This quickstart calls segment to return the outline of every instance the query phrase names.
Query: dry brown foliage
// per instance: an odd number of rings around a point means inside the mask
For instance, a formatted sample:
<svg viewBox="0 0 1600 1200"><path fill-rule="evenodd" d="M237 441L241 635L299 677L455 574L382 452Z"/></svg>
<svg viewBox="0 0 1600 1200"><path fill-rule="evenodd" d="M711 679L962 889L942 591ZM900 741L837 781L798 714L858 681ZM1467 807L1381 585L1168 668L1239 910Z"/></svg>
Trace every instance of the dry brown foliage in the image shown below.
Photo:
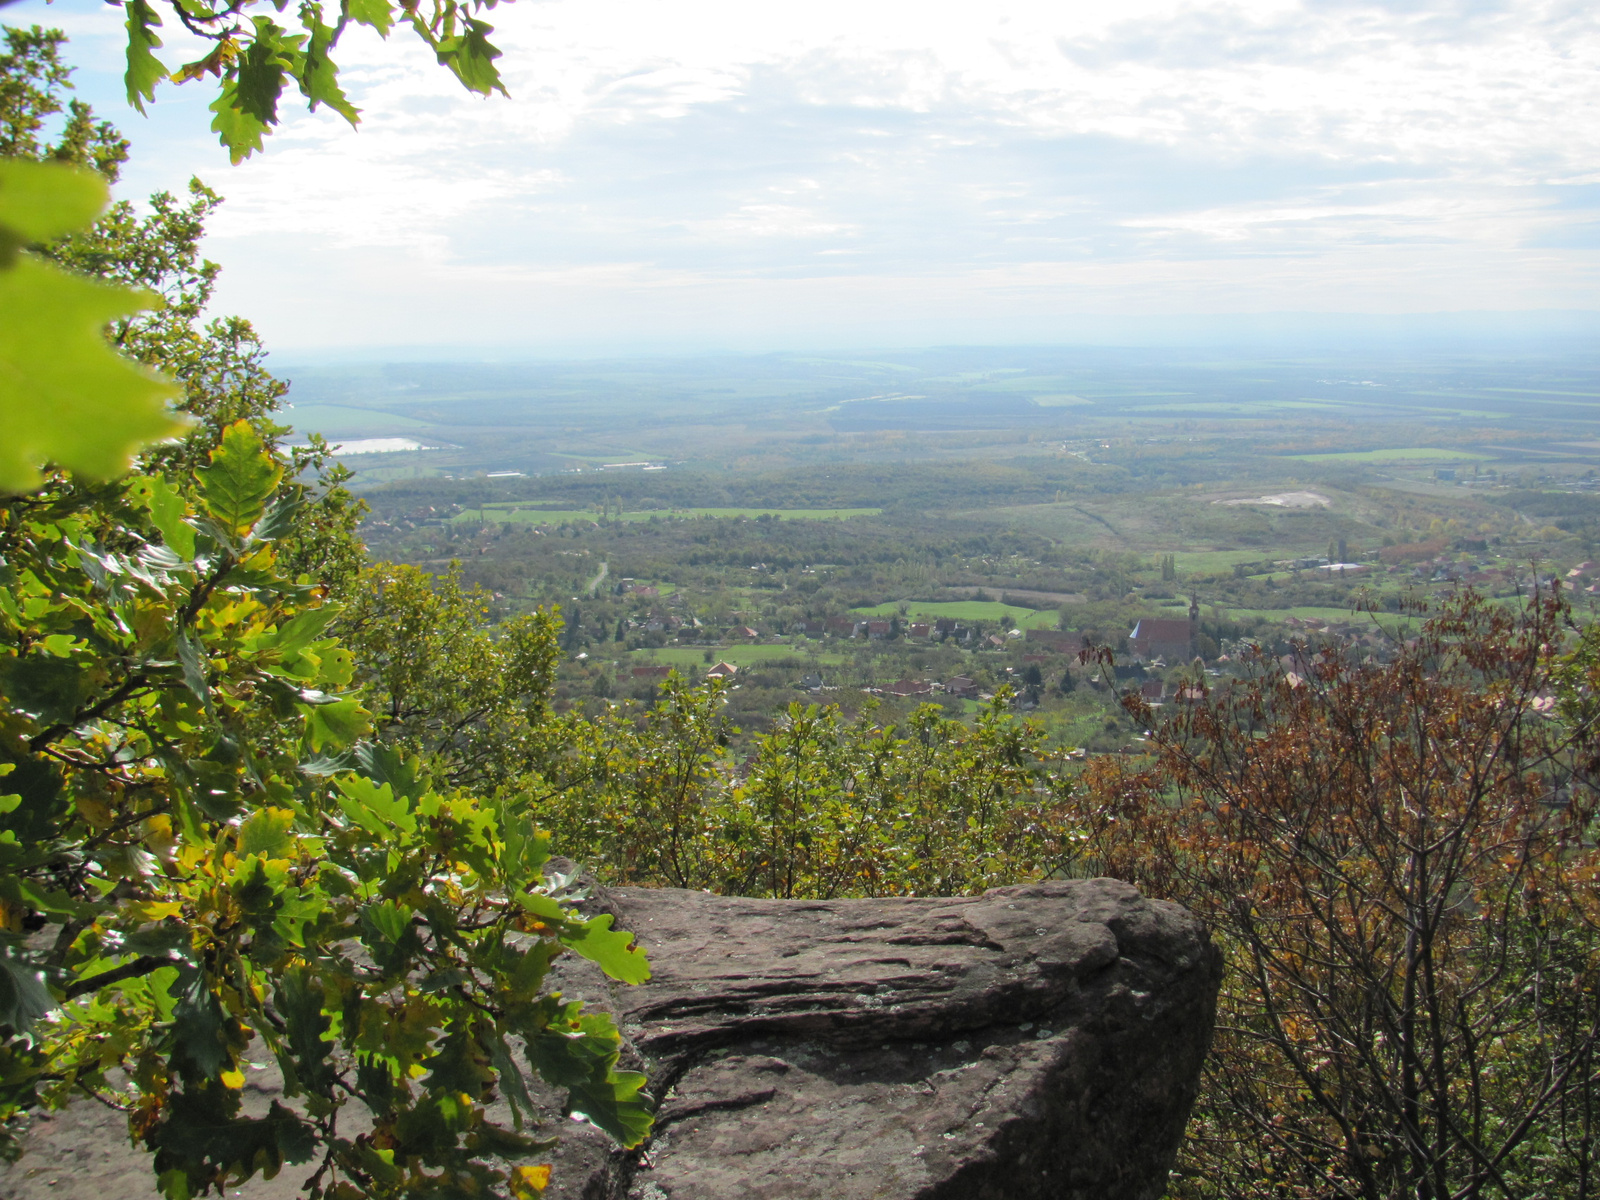
<svg viewBox="0 0 1600 1200"><path fill-rule="evenodd" d="M1155 730L1153 766L1136 770L1107 757L1090 769L1091 843L1101 870L1192 908L1208 922L1230 959L1215 1043L1193 1129L1173 1190L1186 1197L1588 1197L1594 1195L1600 1023L1600 924L1597 920L1591 696L1597 681L1595 638L1577 639L1560 598L1544 597L1518 611L1495 606L1468 591L1448 604L1385 661L1358 662L1334 650L1317 656L1303 677L1286 675L1268 660Z"/></svg>

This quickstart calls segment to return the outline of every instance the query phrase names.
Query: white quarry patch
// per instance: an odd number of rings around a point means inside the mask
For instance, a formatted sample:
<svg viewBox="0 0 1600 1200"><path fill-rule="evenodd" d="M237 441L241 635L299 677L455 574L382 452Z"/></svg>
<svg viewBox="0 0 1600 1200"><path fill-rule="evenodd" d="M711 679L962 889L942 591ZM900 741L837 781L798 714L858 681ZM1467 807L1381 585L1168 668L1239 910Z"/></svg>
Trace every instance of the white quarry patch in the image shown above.
<svg viewBox="0 0 1600 1200"><path fill-rule="evenodd" d="M388 437L384 438L371 438L332 443L330 448L336 453L342 455L354 455L411 451L427 449L425 445L414 439L405 437Z"/></svg>
<svg viewBox="0 0 1600 1200"><path fill-rule="evenodd" d="M1295 491L1250 498L1243 498L1213 501L1213 503L1232 506L1239 505L1261 505L1291 508L1329 507L1331 501L1321 494L1309 491Z"/></svg>

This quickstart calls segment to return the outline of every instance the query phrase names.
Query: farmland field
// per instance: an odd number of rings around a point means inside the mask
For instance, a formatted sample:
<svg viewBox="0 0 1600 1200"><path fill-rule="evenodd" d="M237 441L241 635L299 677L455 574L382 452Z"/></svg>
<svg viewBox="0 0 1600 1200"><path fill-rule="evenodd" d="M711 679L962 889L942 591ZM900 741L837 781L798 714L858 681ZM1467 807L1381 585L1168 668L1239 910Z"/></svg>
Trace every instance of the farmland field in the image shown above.
<svg viewBox="0 0 1600 1200"><path fill-rule="evenodd" d="M1347 624L1354 623L1369 624L1375 621L1386 628L1393 628L1398 624L1414 623L1415 618L1386 612L1373 613L1329 606L1296 606L1283 609L1260 609L1230 608L1226 610L1229 617L1235 619L1245 618L1272 621L1281 621L1288 616L1303 620Z"/></svg>
<svg viewBox="0 0 1600 1200"><path fill-rule="evenodd" d="M969 601L935 602L913 600L904 602L907 606L907 615L934 618L944 617L962 621L1006 622L1016 628L1051 629L1056 627L1058 615L1054 609L1035 610L1006 604L996 601ZM899 615L900 602L890 601L871 607L852 609L851 613L863 618L872 617L885 618Z"/></svg>
<svg viewBox="0 0 1600 1200"><path fill-rule="evenodd" d="M1179 551L1174 553L1174 565L1181 576L1196 574L1212 574L1231 569L1235 563L1254 563L1272 560L1275 555L1258 550Z"/></svg>
<svg viewBox="0 0 1600 1200"><path fill-rule="evenodd" d="M1214 503L1216 492L1141 496L1087 496L1071 502L1021 506L1004 506L962 512L961 517L1070 542L1141 553L1175 552L1193 554L1232 550L1240 552L1236 561L1261 560L1322 551L1329 539L1357 533L1363 501L1331 488L1321 488L1331 499L1330 507L1296 508L1282 506Z"/></svg>
<svg viewBox="0 0 1600 1200"><path fill-rule="evenodd" d="M624 512L619 518L614 514L606 519L631 523L698 518L755 518L769 516L784 520L838 520L881 514L881 508L777 509L747 507L706 507ZM599 524L602 518L597 512L576 509L554 510L526 507L490 505L482 508L472 508L458 514L454 519L458 523L479 523L484 521L531 524L555 524L584 522Z"/></svg>
<svg viewBox="0 0 1600 1200"><path fill-rule="evenodd" d="M638 651L627 655L625 661L628 666L660 665L672 666L689 675L701 674L717 661L725 661L740 667L752 666L787 659L803 660L809 668L812 663L833 666L849 661L851 655L835 653L809 653L807 648L787 645L756 644L713 647L712 663L706 663L703 649L688 647L667 647L651 651Z"/></svg>
<svg viewBox="0 0 1600 1200"><path fill-rule="evenodd" d="M1366 451L1288 455L1284 457L1300 461L1317 463L1354 462L1386 462L1436 460L1488 460L1489 455L1465 451L1434 447L1392 448Z"/></svg>

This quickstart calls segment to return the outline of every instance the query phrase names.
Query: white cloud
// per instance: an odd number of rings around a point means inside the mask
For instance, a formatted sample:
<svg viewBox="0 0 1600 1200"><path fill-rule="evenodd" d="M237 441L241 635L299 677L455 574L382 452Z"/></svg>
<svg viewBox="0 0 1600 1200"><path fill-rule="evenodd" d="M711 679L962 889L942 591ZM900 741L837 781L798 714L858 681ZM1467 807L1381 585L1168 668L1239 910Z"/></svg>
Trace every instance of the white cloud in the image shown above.
<svg viewBox="0 0 1600 1200"><path fill-rule="evenodd" d="M743 0L526 0L494 11L511 100L469 97L400 31L385 44L361 30L345 47L346 82L365 115L359 134L329 114L290 116L266 155L230 171L205 146L203 99L169 101L140 140L130 186L171 185L196 169L230 198L208 245L225 267L226 300L287 343L398 340L401 312L449 340L503 339L539 324L571 336L706 325L707 340L721 328L846 330L887 311L934 326L1082 311L1269 310L1596 307L1600 142L1600 20L1590 6L1561 0L1360 3L1305 1L960 4L923 0L822 0L806 6L754 6ZM75 14L88 88L105 109L117 22ZM7 10L10 21L59 17L33 1Z"/></svg>

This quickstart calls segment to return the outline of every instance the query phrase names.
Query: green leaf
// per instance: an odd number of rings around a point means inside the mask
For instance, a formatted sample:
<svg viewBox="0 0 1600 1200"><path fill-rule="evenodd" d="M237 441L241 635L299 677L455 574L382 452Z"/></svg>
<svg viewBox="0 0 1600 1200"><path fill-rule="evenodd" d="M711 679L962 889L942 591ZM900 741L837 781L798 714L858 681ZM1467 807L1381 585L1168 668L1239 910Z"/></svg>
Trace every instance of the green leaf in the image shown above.
<svg viewBox="0 0 1600 1200"><path fill-rule="evenodd" d="M180 968L178 999L169 1036L174 1059L194 1069L203 1078L214 1079L232 1062L227 1046L230 1023L203 970L185 966Z"/></svg>
<svg viewBox="0 0 1600 1200"><path fill-rule="evenodd" d="M648 960L642 949L634 948L634 934L624 931L612 931L613 916L602 914L587 921L579 931L564 932L560 937L561 942L580 955L598 964L610 977L629 984L639 984L651 978Z"/></svg>
<svg viewBox="0 0 1600 1200"><path fill-rule="evenodd" d="M389 746L365 741L354 748L353 756L360 773L376 783L390 785L395 795L414 801L426 790L427 783L420 758Z"/></svg>
<svg viewBox="0 0 1600 1200"><path fill-rule="evenodd" d="M487 35L493 32L493 26L466 16L464 22L466 29L462 34L439 40L436 52L438 61L449 68L469 90L487 96L494 90L506 94L494 61L503 53L487 41Z"/></svg>
<svg viewBox="0 0 1600 1200"><path fill-rule="evenodd" d="M218 134L222 144L229 152L230 161L236 165L262 148L264 135L268 132L269 126L244 108L240 102L238 80L230 78L225 80L217 98L208 108L215 114L211 124L212 131Z"/></svg>
<svg viewBox="0 0 1600 1200"><path fill-rule="evenodd" d="M283 474L283 468L267 450L260 437L248 422L241 420L226 428L221 442L210 454L210 465L196 472L200 483L201 501L208 513L226 533L235 538L244 538L261 517Z"/></svg>
<svg viewBox="0 0 1600 1200"><path fill-rule="evenodd" d="M300 35L291 36L268 18L255 16L253 37L230 69L219 97L209 108L216 114L211 127L229 150L231 160L236 164L261 147L263 137L278 121L277 109L287 76L301 57L298 47L305 39Z"/></svg>
<svg viewBox="0 0 1600 1200"><path fill-rule="evenodd" d="M647 1076L634 1072L611 1072L604 1081L585 1082L570 1088L567 1108L572 1114L583 1116L614 1138L625 1148L637 1147L649 1134L654 1121L649 1100L640 1093Z"/></svg>
<svg viewBox="0 0 1600 1200"><path fill-rule="evenodd" d="M382 37L387 38L395 20L395 8L388 0L347 0L345 11L352 20L375 29Z"/></svg>
<svg viewBox="0 0 1600 1200"><path fill-rule="evenodd" d="M342 748L351 745L371 731L370 716L357 700L344 699L329 703L303 706L307 716L307 731L312 751L320 751L327 746Z"/></svg>
<svg viewBox="0 0 1600 1200"><path fill-rule="evenodd" d="M0 158L0 227L15 239L16 246L46 241L89 226L106 206L110 195L105 180L96 173L59 164Z"/></svg>
<svg viewBox="0 0 1600 1200"><path fill-rule="evenodd" d="M314 111L319 104L325 104L341 115L353 126L359 124L359 111L349 101L337 81L337 68L330 55L336 30L323 23L321 5L306 2L300 10L302 22L307 30L309 37L299 76L300 87Z"/></svg>
<svg viewBox="0 0 1600 1200"><path fill-rule="evenodd" d="M564 908L551 896L538 892L517 894L516 899L523 910L542 920L562 926L576 915Z"/></svg>
<svg viewBox="0 0 1600 1200"><path fill-rule="evenodd" d="M635 1072L614 1072L621 1040L609 1017L602 1013L580 1013L580 1005L573 1003L561 1006L545 1029L525 1036L525 1051L531 1067L552 1086L569 1088L568 1112L583 1116L628 1147L636 1146L647 1136L653 1121L648 1097L640 1093L646 1077ZM553 1002L547 999L540 1004L548 1006Z"/></svg>
<svg viewBox="0 0 1600 1200"><path fill-rule="evenodd" d="M174 640L184 682L191 692L209 709L211 702L210 690L205 663L200 648L187 631L179 628Z"/></svg>
<svg viewBox="0 0 1600 1200"><path fill-rule="evenodd" d="M335 1073L326 1061L334 1046L324 1036L332 1026L331 1016L324 1012L325 991L320 981L305 967L296 967L285 973L276 991L277 1008L286 1025L287 1039L298 1083L316 1092L326 1091L334 1083Z"/></svg>
<svg viewBox="0 0 1600 1200"><path fill-rule="evenodd" d="M413 912L410 908L388 901L365 905L360 911L358 920L361 930L361 939L380 969L386 972L405 969L410 958L421 951L422 944L412 923Z"/></svg>
<svg viewBox="0 0 1600 1200"><path fill-rule="evenodd" d="M33 653L0 660L0 688L5 694L8 709L30 714L42 724L70 721L84 704L91 689L89 677L77 661L57 658L46 654Z"/></svg>
<svg viewBox="0 0 1600 1200"><path fill-rule="evenodd" d="M514 797L498 802L497 811L504 848L502 858L508 869L517 871L526 877L538 880L543 865L549 860L549 836L539 831L535 823L528 814L529 802L524 797Z"/></svg>
<svg viewBox="0 0 1600 1200"><path fill-rule="evenodd" d="M210 1193L209 1180L225 1178L241 1183L259 1170L268 1179L280 1171L285 1163L308 1162L316 1148L315 1129L274 1099L265 1117L237 1117L238 1094L212 1084L174 1092L161 1113L161 1121L143 1135L147 1147L153 1151L159 1184L168 1198L191 1198Z"/></svg>
<svg viewBox="0 0 1600 1200"><path fill-rule="evenodd" d="M298 516L310 503L304 489L297 486L290 492L276 498L267 509L255 530L255 537L264 541L278 540L290 533Z"/></svg>
<svg viewBox="0 0 1600 1200"><path fill-rule="evenodd" d="M158 13L144 0L127 0L124 6L127 13L126 28L128 36L126 55L127 66L125 76L128 102L141 113L145 112L144 101L153 100L155 85L169 75L167 69L151 52L163 44L153 29L161 24Z"/></svg>
<svg viewBox="0 0 1600 1200"><path fill-rule="evenodd" d="M165 406L177 391L165 380L115 353L101 334L107 322L152 307L157 298L143 292L71 274L21 253L0 270L0 465L0 491L17 492L38 485L40 464L49 461L88 477L108 478L125 472L135 449L183 428ZM87 212L83 173L67 166L31 164L0 160L0 224L11 221L0 241L31 240L28 230L62 227L37 213L39 206L57 203L76 218Z"/></svg>
<svg viewBox="0 0 1600 1200"><path fill-rule="evenodd" d="M56 1005L45 984L43 973L36 967L15 957L9 947L0 957L0 1026L9 1027L13 1034L27 1034L38 1020L54 1009Z"/></svg>
<svg viewBox="0 0 1600 1200"><path fill-rule="evenodd" d="M241 107L269 127L277 123L277 107L290 63L289 56L295 53L304 38L298 35L290 37L285 30L266 17L254 17L255 34L244 53L238 58L237 75L238 84L237 98Z"/></svg>
<svg viewBox="0 0 1600 1200"><path fill-rule="evenodd" d="M148 476L141 482L147 495L153 524L161 534L165 545L183 560L193 560L195 553L195 529L184 520L187 513L187 506L182 494L165 479L159 476Z"/></svg>
<svg viewBox="0 0 1600 1200"><path fill-rule="evenodd" d="M316 608L306 609L278 628L270 640L264 643L287 657L297 654L323 633L326 627L340 611L337 605L325 604Z"/></svg>
<svg viewBox="0 0 1600 1200"><path fill-rule="evenodd" d="M295 819L293 810L268 807L256 811L241 825L238 833L237 852L242 858L259 853L271 858L283 858L294 844L290 831Z"/></svg>
<svg viewBox="0 0 1600 1200"><path fill-rule="evenodd" d="M522 1070L513 1057L509 1046L503 1037L496 1033L492 1046L492 1063L499 1076L499 1086L511 1109L517 1130L521 1130L524 1111L531 1114L535 1109L534 1101L528 1089Z"/></svg>
<svg viewBox="0 0 1600 1200"><path fill-rule="evenodd" d="M430 1091L456 1093L464 1092L473 1097L481 1096L495 1080L492 1047L485 1045L477 1021L467 1018L452 1022L444 1037L436 1043L434 1053L421 1063L430 1073L424 1084Z"/></svg>
<svg viewBox="0 0 1600 1200"><path fill-rule="evenodd" d="M410 834L416 830L416 819L410 812L410 806L404 798L397 798L388 783L380 786L358 775L350 775L335 780L339 794L336 799L345 814L368 830L381 836L391 836L396 828Z"/></svg>

